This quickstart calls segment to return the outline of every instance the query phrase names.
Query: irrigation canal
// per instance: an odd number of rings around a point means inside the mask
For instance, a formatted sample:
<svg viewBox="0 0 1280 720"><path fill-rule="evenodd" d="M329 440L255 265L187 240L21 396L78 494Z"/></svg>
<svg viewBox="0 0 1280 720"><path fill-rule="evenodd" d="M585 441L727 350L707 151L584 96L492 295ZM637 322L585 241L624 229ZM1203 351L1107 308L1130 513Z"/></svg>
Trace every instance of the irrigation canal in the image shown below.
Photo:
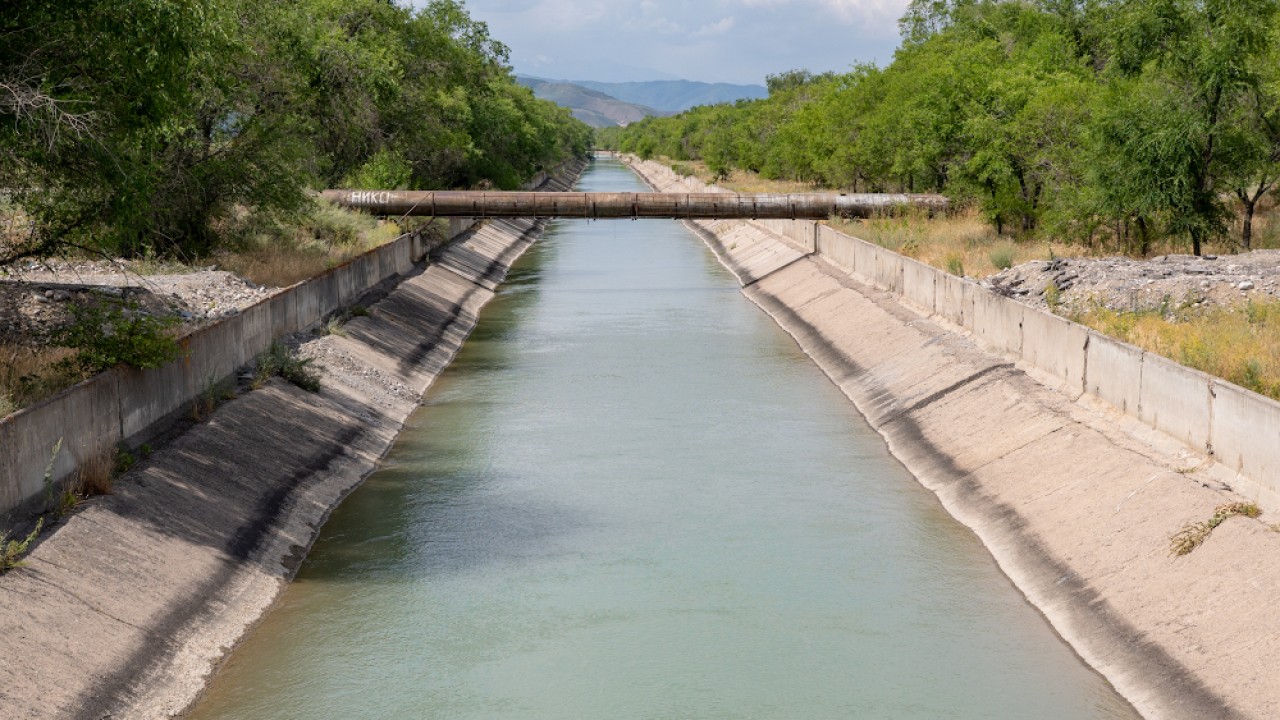
<svg viewBox="0 0 1280 720"><path fill-rule="evenodd" d="M1086 667L1004 577L979 542L903 470L843 396L768 317L749 302L700 241L676 221L560 221L521 260L455 363L440 379L382 468L338 509L278 607L233 655L192 717L200 720L326 718L952 718L1127 719L1137 717L1106 681ZM599 159L580 184L589 192L637 192L646 189L623 165Z"/></svg>

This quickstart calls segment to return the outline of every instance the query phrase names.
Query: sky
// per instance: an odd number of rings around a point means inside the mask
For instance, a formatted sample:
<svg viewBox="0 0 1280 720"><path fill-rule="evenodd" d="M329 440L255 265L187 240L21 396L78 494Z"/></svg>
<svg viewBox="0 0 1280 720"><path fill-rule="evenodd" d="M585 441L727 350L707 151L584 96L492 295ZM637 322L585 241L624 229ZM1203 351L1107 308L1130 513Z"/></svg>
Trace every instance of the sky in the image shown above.
<svg viewBox="0 0 1280 720"><path fill-rule="evenodd" d="M843 72L858 62L888 63L900 40L896 24L909 0L465 0L472 18L488 23L492 36L509 46L515 72L550 79L616 81L675 79L764 85L765 76L793 69Z"/></svg>

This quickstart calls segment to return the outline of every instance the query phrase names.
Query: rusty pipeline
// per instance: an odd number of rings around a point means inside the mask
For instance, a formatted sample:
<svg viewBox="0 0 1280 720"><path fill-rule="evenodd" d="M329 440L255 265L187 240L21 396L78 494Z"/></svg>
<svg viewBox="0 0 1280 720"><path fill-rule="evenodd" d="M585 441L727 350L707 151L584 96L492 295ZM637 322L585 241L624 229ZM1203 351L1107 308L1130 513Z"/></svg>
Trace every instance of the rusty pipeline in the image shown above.
<svg viewBox="0 0 1280 720"><path fill-rule="evenodd" d="M321 193L324 198L338 205L379 215L490 218L512 218L521 217L607 219L613 218L652 219L797 219L820 220L835 216L864 218L887 214L906 208L923 208L933 212L946 211L949 202L943 195L866 193L851 194L615 193L548 192L329 190Z"/></svg>

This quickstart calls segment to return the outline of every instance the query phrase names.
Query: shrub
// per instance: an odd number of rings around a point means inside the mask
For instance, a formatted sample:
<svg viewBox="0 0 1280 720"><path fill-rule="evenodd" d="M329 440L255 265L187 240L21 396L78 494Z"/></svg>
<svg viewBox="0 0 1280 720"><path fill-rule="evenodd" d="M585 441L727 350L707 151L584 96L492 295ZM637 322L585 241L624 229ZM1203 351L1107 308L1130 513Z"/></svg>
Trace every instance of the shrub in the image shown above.
<svg viewBox="0 0 1280 720"><path fill-rule="evenodd" d="M988 255L992 264L997 270L1006 270L1013 266L1015 254L1015 248L1011 245L1006 244L993 248Z"/></svg>
<svg viewBox="0 0 1280 720"><path fill-rule="evenodd" d="M964 277L965 271L962 258L957 254L949 254L945 260L946 271L959 277Z"/></svg>
<svg viewBox="0 0 1280 720"><path fill-rule="evenodd" d="M54 333L54 341L75 350L76 354L65 362L89 373L99 372L122 363L139 368L153 368L161 366L179 356L179 345L168 331L179 323L178 318L152 316L142 311L136 303L123 301L118 303L75 304L71 306L72 322Z"/></svg>
<svg viewBox="0 0 1280 720"><path fill-rule="evenodd" d="M320 388L320 377L310 366L313 360L309 358L301 358L282 344L276 342L259 358L258 365L253 384L255 388L261 387L269 378L278 375L296 386L309 392L317 392Z"/></svg>

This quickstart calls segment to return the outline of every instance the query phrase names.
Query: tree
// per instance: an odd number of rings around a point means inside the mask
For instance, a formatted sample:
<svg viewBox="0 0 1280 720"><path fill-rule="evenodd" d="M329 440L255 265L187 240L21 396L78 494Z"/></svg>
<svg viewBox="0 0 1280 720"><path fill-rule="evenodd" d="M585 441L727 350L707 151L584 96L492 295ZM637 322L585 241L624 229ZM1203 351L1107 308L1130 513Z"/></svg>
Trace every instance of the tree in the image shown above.
<svg viewBox="0 0 1280 720"><path fill-rule="evenodd" d="M1135 91L1115 95L1119 109L1103 118L1101 156L1125 157L1134 163L1132 179L1117 172L1103 172L1099 178L1116 186L1110 196L1138 198L1147 205L1132 212L1167 212L1170 230L1190 236L1194 254L1201 254L1204 241L1225 231L1225 210L1219 198L1228 189L1230 170L1224 164L1223 138L1258 86L1257 60L1266 52L1277 10L1277 0L1122 0L1111 5L1108 19L1110 70L1117 86Z"/></svg>

